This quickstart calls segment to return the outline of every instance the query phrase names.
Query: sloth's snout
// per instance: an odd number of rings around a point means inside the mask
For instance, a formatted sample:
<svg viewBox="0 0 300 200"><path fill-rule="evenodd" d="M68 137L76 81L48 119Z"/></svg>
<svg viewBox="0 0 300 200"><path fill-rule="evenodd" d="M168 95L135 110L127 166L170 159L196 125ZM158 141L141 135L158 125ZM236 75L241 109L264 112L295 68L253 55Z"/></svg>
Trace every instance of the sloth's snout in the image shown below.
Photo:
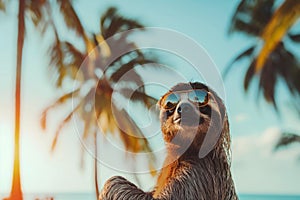
<svg viewBox="0 0 300 200"><path fill-rule="evenodd" d="M177 105L173 118L174 123L178 123L176 124L191 126L198 125L199 123L200 116L197 113L196 109L194 105L188 102L181 102Z"/></svg>
<svg viewBox="0 0 300 200"><path fill-rule="evenodd" d="M182 103L178 104L176 111L180 116L182 114L183 115L187 114L193 110L193 108L191 104L189 103Z"/></svg>

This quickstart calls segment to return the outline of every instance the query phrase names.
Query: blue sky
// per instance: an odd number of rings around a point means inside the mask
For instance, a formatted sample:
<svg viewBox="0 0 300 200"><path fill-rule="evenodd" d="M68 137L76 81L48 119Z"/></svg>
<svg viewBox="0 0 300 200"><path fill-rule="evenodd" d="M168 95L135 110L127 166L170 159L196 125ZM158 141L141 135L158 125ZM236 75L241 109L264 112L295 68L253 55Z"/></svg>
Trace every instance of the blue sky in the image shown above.
<svg viewBox="0 0 300 200"><path fill-rule="evenodd" d="M300 131L299 118L291 111L287 102L287 97L284 85L279 85L279 95L284 96L279 99L282 110L282 115L280 119L271 106L264 102L262 98L256 98L256 82L253 83L248 94L244 94L242 82L248 62L239 62L224 81L226 98L225 100L229 114L232 138L232 151L233 157L232 170L238 192L243 193L270 193L299 194L300 164L297 160L300 150L299 145L275 153L271 150L279 136L280 130ZM48 60L46 56L47 38L43 38L29 25L26 34L26 40L24 49L22 93L23 100L22 129L22 179L25 192L86 192L93 191L92 178L92 158L87 153L84 169L80 169L80 144L73 123L65 128L55 152L50 153L51 140L58 121L63 115L59 111L51 113L50 120L47 131L42 131L39 125L41 110L63 92L54 88L54 77L49 75L47 66ZM133 0L129 1L114 1L102 0L100 1L75 1L74 5L84 25L89 30L97 33L100 15L108 6L113 5L118 7L121 14L139 20L148 26L166 28L179 32L191 38L204 47L221 72L236 54L255 41L239 34L235 34L229 37L227 32L231 17L238 1L225 2L200 0L174 1L168 0L163 2L158 0L148 1ZM0 102L0 193L9 191L10 185L12 164L13 102L13 91L17 29L17 14L16 3L12 2L6 14L0 13L0 31L2 35L0 42L0 90L2 94ZM132 180L132 175L112 170L101 164L100 168L101 184L112 175L121 174ZM154 182L148 175L139 175L144 180L142 185L145 190L151 188ZM128 162L128 158L120 157L120 161ZM107 148L104 142L103 149Z"/></svg>

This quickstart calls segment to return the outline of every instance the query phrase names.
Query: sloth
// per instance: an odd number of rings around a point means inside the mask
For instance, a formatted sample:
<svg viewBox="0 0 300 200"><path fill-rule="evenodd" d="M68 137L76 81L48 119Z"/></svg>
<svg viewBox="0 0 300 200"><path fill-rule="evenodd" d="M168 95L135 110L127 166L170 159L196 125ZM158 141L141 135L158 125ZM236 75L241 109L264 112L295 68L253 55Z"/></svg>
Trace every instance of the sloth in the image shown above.
<svg viewBox="0 0 300 200"><path fill-rule="evenodd" d="M159 175L153 191L145 192L124 178L119 176L111 177L105 184L100 194L99 200L182 200L186 199L191 200L238 200L230 170L230 142L229 125L225 107L219 96L213 91L205 85L199 82L191 83L179 83L161 97L159 101L161 129L166 146L167 154L163 167Z"/></svg>

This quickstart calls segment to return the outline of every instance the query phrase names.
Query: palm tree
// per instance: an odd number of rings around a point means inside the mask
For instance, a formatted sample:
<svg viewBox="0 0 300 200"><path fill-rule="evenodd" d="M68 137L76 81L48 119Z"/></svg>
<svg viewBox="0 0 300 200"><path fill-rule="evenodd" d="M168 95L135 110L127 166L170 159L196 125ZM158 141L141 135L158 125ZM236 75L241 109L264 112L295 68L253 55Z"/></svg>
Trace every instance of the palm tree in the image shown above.
<svg viewBox="0 0 300 200"><path fill-rule="evenodd" d="M46 123L48 112L60 105L64 105L72 100L74 100L78 102L58 126L52 145L53 150L56 146L57 142L62 129L72 118L76 114L84 124L84 130L81 137L84 142L91 136L94 140L95 154L97 153L97 136L101 133L105 133L118 134L126 149L132 152L149 152L151 156L149 163L149 167L153 169L154 156L151 152L151 148L148 142L134 120L125 109L120 109L112 99L113 92L118 93L126 99L142 103L147 109L156 104L157 99L147 95L143 84L143 80L140 74L134 69L139 67L143 67L154 62L154 58L138 50L131 51L115 59L114 58L116 46L118 50L122 49L129 50L135 47L135 43L129 40L130 34L124 34L120 37L115 37L111 38L109 43L104 43L106 39L120 32L136 28L144 28L139 22L120 16L115 8L109 8L102 16L100 22L100 33L92 34L88 34L81 28L76 29L82 31L80 35L84 35L83 39L86 45L84 50L78 49L71 43L67 41L61 41L56 31L55 34L55 41L50 50L52 59L51 65L55 66L58 74L57 87L62 87L63 81L69 78L79 83L79 86L72 91L65 94L60 97L52 104L45 109L42 115L41 123L43 128L46 128ZM97 157L95 155L94 160L94 165L95 189L97 198L99 194L98 181ZM85 90L87 84L92 82L97 83ZM77 17L76 24L77 27L83 27ZM88 56L92 48L97 49L93 55ZM99 132L98 123L100 123L103 132ZM135 91L132 86L141 86ZM80 67L83 62L88 63L84 66ZM72 8L73 15L77 15ZM114 112L119 113L114 116ZM99 42L103 45L98 46Z"/></svg>
<svg viewBox="0 0 300 200"><path fill-rule="evenodd" d="M276 85L279 81L283 80L290 92L296 109L298 104L300 95L300 64L298 58L287 47L289 43L300 43L300 34L291 32L291 28L300 17L300 1L286 0L276 8L277 0L242 0L239 4L233 16L230 28L229 33L240 32L255 39L254 44L249 47L237 56L224 71L224 77L231 69L234 63L244 58L251 59L244 80L244 88L247 92L250 83L256 75L259 79L259 83L258 87L260 92L262 90L265 100L273 105L277 111L277 103L275 97L276 89ZM299 135L288 133L290 134L283 133L275 148L277 149L281 146L284 146L299 141Z"/></svg>
<svg viewBox="0 0 300 200"><path fill-rule="evenodd" d="M20 122L21 100L21 82L23 50L24 41L25 25L24 13L25 11L25 2L24 0L20 0L19 3L18 25L17 48L17 57L16 72L15 95L15 137L14 142L15 146L14 153L14 163L12 187L10 197L10 199L23 199L22 197L22 193L20 173Z"/></svg>
<svg viewBox="0 0 300 200"><path fill-rule="evenodd" d="M43 8L44 1L39 1L33 2L31 1L19 0L18 11L18 28L17 43L16 66L16 71L15 94L15 110L14 145L14 159L13 170L12 185L9 199L19 200L23 199L20 170L20 128L21 122L20 124L21 104L21 86L22 70L23 48L25 37L25 29L26 31L25 22L25 15L26 11L29 12L35 25L40 25L43 20L41 11ZM5 7L8 2L1 0L0 3L0 10L5 11Z"/></svg>
<svg viewBox="0 0 300 200"><path fill-rule="evenodd" d="M22 200L23 198L21 182L20 167L20 129L21 99L21 88L22 68L23 48L25 37L26 24L25 23L25 14L29 14L31 20L41 33L44 33L48 27L54 27L50 13L51 6L51 2L46 0L38 1L33 1L19 0L18 11L18 33L17 38L16 71L15 96L15 115L14 148L14 155L13 174L11 191L10 196L6 199ZM61 11L67 24L81 34L83 38L87 37L83 34L83 30L79 28L74 26L73 22L76 16L72 16L73 12L66 12L72 9L69 1L57 0L57 4L64 8ZM0 10L5 11L8 1L0 0Z"/></svg>
<svg viewBox="0 0 300 200"><path fill-rule="evenodd" d="M26 31L25 22L25 12L28 11L31 15L33 22L35 22L35 25L39 25L42 20L40 9L42 9L43 1L38 1L34 3L30 1L19 0L18 11L18 26L17 43L16 66L16 71L15 94L15 116L14 139L14 155L13 174L11 191L9 199L15 199L19 200L23 199L21 182L20 167L20 128L21 122L20 124L21 104L21 86L22 70L23 48L25 37L25 29ZM0 10L5 11L7 1L1 0L0 3ZM39 16L35 16L34 13L39 13Z"/></svg>

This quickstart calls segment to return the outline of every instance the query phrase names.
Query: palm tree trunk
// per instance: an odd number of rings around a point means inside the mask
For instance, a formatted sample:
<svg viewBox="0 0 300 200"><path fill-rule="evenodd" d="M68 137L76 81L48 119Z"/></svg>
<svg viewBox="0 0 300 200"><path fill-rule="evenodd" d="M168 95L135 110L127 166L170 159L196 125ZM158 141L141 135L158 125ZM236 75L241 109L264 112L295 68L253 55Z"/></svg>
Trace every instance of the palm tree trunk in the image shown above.
<svg viewBox="0 0 300 200"><path fill-rule="evenodd" d="M24 16L25 4L25 0L20 0L19 3L18 27L17 50L17 59L16 72L15 105L15 127L14 150L14 158L13 175L12 186L11 190L10 199L18 200L22 200L23 198L21 185L20 170L20 121L21 99L21 77L22 63L23 49L24 41L25 23Z"/></svg>
<svg viewBox="0 0 300 200"><path fill-rule="evenodd" d="M94 161L94 183L95 185L96 199L100 198L99 197L99 192L98 177L98 170L97 159L98 155L97 157L98 154L97 153L98 149L97 144L98 146L97 141L97 134L98 136L97 132L95 132L94 139L95 150Z"/></svg>

